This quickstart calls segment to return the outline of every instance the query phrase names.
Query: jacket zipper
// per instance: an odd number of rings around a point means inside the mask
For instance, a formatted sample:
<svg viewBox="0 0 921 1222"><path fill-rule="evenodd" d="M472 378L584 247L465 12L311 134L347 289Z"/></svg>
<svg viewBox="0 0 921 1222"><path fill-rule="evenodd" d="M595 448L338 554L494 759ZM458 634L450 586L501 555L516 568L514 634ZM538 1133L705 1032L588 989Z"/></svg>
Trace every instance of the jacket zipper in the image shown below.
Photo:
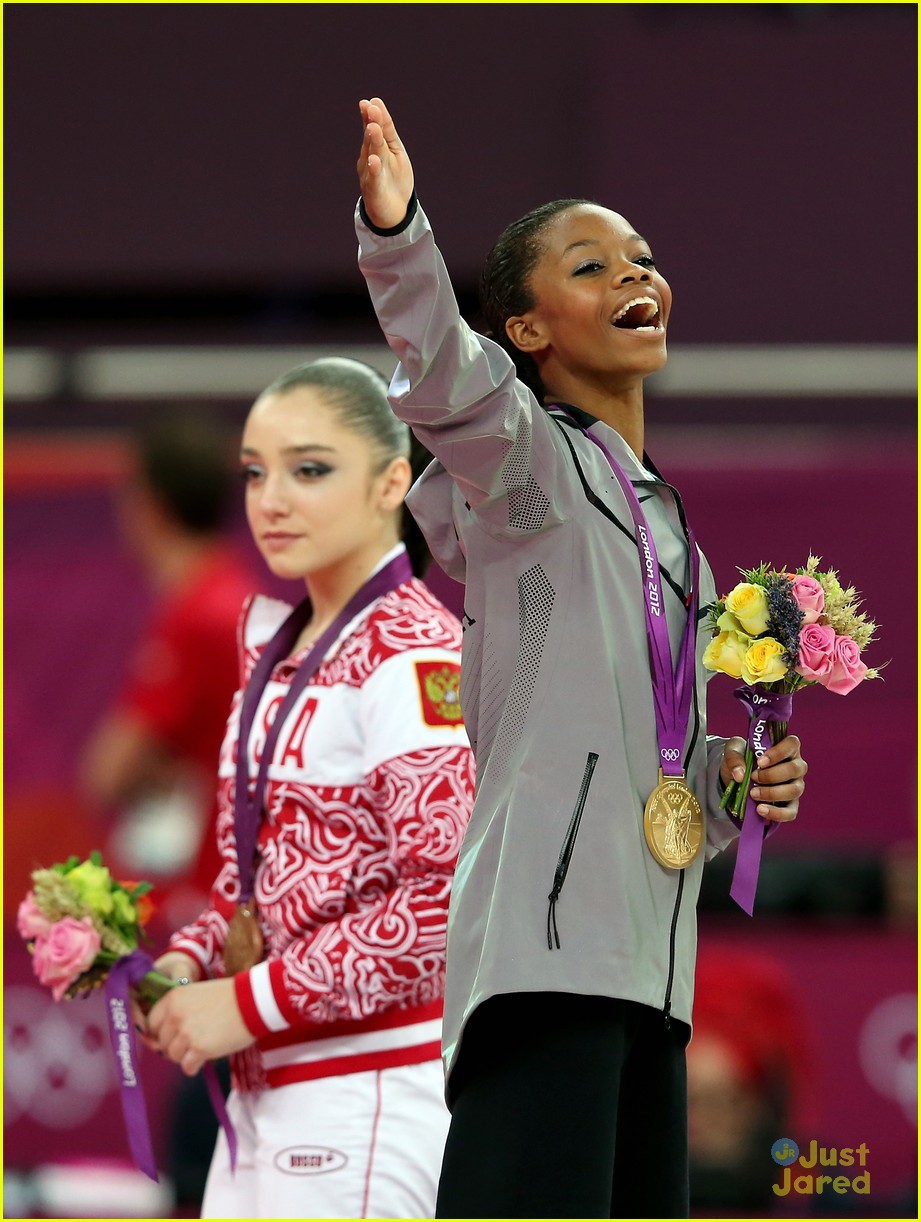
<svg viewBox="0 0 921 1222"><path fill-rule="evenodd" d="M560 947L560 941L556 923L555 907L566 878L594 770L600 756L594 752L589 752L575 807L569 823L555 871L552 889L548 896L549 902L547 925L548 950Z"/></svg>
<svg viewBox="0 0 921 1222"><path fill-rule="evenodd" d="M665 1027L670 1029L671 1021L671 995L673 983L675 960L675 943L676 931L685 878L685 869L680 869L676 899L672 917L669 940L669 964L665 999L663 1009Z"/></svg>

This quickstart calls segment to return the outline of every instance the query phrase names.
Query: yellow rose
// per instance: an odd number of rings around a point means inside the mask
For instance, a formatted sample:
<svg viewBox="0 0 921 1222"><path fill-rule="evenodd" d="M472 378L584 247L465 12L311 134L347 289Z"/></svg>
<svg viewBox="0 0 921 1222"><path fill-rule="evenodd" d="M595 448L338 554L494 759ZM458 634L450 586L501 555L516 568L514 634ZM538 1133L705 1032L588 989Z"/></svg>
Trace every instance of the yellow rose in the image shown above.
<svg viewBox="0 0 921 1222"><path fill-rule="evenodd" d="M716 628L721 632L745 635L738 619L728 611L724 611L716 621Z"/></svg>
<svg viewBox="0 0 921 1222"><path fill-rule="evenodd" d="M768 624L768 607L766 591L760 586L748 583L739 583L725 599L726 610L736 617L744 632L754 637L766 631Z"/></svg>
<svg viewBox="0 0 921 1222"><path fill-rule="evenodd" d="M741 678L743 658L751 642L749 638L733 631L722 631L710 641L702 657L702 663L705 668L723 673L737 679Z"/></svg>
<svg viewBox="0 0 921 1222"><path fill-rule="evenodd" d="M766 637L753 642L745 654L742 663L741 677L749 685L759 683L765 684L784 679L788 670L788 665L783 656L784 648L781 643L772 638Z"/></svg>

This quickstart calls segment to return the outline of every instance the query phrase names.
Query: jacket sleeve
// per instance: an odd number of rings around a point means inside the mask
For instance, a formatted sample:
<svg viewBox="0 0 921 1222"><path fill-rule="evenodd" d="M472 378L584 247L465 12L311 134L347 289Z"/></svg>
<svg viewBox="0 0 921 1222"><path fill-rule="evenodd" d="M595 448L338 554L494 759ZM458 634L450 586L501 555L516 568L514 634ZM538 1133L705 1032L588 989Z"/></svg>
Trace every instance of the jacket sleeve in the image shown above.
<svg viewBox="0 0 921 1222"><path fill-rule="evenodd" d="M557 523L566 515L553 502L554 473L561 454L558 430L531 393L517 378L513 362L498 344L475 333L461 318L448 274L423 210L419 207L403 230L385 237L371 230L356 212L360 266L387 341L400 360L389 390L393 408L454 478L469 505L499 528L516 527L516 519L533 523L536 514L525 511L525 503L537 500L541 527Z"/></svg>
<svg viewBox="0 0 921 1222"><path fill-rule="evenodd" d="M366 746L364 804L355 817L369 820L380 848L362 857L352 878L350 910L321 925L312 935L297 939L277 957L235 977L237 997L246 1026L257 1038L301 1024L364 1018L395 1006L419 1006L443 995L447 910L454 868L473 798L473 760L454 700L460 671L455 651L412 650L401 653L376 669L362 690L361 719Z"/></svg>

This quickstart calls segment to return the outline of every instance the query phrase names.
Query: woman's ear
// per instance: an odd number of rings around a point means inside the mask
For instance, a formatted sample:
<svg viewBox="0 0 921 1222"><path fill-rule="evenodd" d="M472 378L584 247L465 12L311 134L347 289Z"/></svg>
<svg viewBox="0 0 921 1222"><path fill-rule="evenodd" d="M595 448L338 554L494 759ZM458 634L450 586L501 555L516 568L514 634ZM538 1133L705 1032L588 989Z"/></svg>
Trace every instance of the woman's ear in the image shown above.
<svg viewBox="0 0 921 1222"><path fill-rule="evenodd" d="M381 492L378 504L380 509L385 512L391 512L397 510L402 504L413 481L411 467L407 458L401 456L393 459L382 472L380 478L380 484Z"/></svg>
<svg viewBox="0 0 921 1222"><path fill-rule="evenodd" d="M506 333L513 344L521 351L531 353L541 350L547 346L547 340L539 323L529 314L510 317L505 324Z"/></svg>

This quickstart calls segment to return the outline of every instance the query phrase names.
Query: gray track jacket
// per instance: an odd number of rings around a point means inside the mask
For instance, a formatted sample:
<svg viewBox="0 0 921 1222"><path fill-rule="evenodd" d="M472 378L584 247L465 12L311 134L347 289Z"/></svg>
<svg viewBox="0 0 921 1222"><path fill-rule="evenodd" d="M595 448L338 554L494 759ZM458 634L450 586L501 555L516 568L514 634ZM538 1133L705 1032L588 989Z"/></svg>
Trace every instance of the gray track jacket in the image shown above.
<svg viewBox="0 0 921 1222"><path fill-rule="evenodd" d="M362 267L382 329L400 361L390 388L393 407L437 458L410 494L410 506L445 572L466 583L461 701L477 765L477 796L457 867L450 910L443 1046L447 1074L455 1061L465 1022L477 1005L492 995L520 991L564 991L634 1000L690 1023L696 946L696 906L704 855L711 856L734 838L737 829L717 808L717 779L725 739L705 738L705 673L699 661L710 633L698 631L696 686L685 750L685 771L708 821L704 853L682 872L659 866L644 843L644 803L658 780L658 755L639 563L632 520L622 491L600 450L559 413L544 409L517 378L508 354L464 324L426 216L411 206L407 224L383 236L356 218ZM683 630L689 566L678 493L640 463L616 430L580 412L580 420L605 443L630 476L652 529L666 587L664 599L674 657ZM711 570L701 558L701 607L716 597ZM560 948L547 937L553 889Z"/></svg>

